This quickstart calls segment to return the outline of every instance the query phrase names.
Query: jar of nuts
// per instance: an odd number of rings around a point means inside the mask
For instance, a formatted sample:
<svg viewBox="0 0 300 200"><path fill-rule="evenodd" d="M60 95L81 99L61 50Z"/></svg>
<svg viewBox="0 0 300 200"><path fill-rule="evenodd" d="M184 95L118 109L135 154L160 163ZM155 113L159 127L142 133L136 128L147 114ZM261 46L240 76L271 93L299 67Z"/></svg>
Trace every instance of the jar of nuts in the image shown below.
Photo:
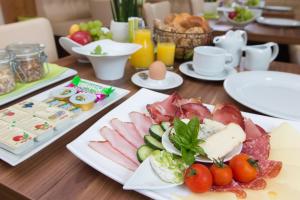
<svg viewBox="0 0 300 200"><path fill-rule="evenodd" d="M20 82L26 82L24 83L36 81L42 79L49 71L48 66L46 62L47 58L47 56L44 52L44 45L40 44L30 44L20 43L17 43L7 46L6 50L14 54L15 54L16 58L15 59L15 63L13 67L15 74L16 80Z"/></svg>
<svg viewBox="0 0 300 200"><path fill-rule="evenodd" d="M7 93L13 90L14 90L15 86L16 86L15 81L14 74L12 70L11 64L14 58L14 56L3 49L0 49L0 95Z"/></svg>

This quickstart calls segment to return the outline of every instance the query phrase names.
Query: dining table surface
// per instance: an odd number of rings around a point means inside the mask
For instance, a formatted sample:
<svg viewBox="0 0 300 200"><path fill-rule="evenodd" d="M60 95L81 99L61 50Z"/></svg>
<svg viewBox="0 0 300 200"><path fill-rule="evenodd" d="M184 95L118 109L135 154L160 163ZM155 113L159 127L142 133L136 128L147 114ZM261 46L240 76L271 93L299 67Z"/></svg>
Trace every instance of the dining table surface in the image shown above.
<svg viewBox="0 0 300 200"><path fill-rule="evenodd" d="M99 199L123 200L148 199L135 191L126 191L122 189L122 185L99 172L83 162L66 149L66 145L75 139L113 108L117 106L137 92L140 88L134 85L130 80L135 71L128 63L124 77L115 81L104 81L96 79L93 69L91 65L78 63L74 57L70 56L57 60L57 64L77 70L80 77L94 81L103 83L130 90L128 95L81 124L35 155L14 167L0 160L0 199L47 199L51 200L72 199ZM170 94L175 91L184 97L201 97L203 102L209 104L230 103L235 105L243 111L258 113L243 106L232 99L229 96L224 90L222 82L217 82L203 81L185 76L181 74L185 82L178 88L165 91L163 93ZM300 65L280 62L273 62L270 67L271 70L300 74ZM65 80L35 92L9 104L0 107L1 109L60 84ZM180 74L177 63L174 71Z"/></svg>

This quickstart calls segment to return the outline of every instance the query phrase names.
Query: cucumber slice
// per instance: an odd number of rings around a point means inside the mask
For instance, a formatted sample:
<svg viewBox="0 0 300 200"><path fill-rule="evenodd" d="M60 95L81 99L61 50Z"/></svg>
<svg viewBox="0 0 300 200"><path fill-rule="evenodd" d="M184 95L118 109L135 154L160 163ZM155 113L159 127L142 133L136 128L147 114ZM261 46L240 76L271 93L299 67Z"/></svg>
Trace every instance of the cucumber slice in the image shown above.
<svg viewBox="0 0 300 200"><path fill-rule="evenodd" d="M171 125L171 123L169 122L162 122L161 125L162 128L165 132Z"/></svg>
<svg viewBox="0 0 300 200"><path fill-rule="evenodd" d="M164 150L164 147L163 147L161 142L160 142L150 135L145 135L144 138L145 143L150 147L154 149L160 150Z"/></svg>
<svg viewBox="0 0 300 200"><path fill-rule="evenodd" d="M142 163L147 157L151 155L151 153L155 150L150 147L146 145L143 145L137 149L137 157L138 161Z"/></svg>
<svg viewBox="0 0 300 200"><path fill-rule="evenodd" d="M158 140L159 141L161 141L162 136L164 132L164 131L160 125L154 124L156 125L152 125L149 130L151 136Z"/></svg>

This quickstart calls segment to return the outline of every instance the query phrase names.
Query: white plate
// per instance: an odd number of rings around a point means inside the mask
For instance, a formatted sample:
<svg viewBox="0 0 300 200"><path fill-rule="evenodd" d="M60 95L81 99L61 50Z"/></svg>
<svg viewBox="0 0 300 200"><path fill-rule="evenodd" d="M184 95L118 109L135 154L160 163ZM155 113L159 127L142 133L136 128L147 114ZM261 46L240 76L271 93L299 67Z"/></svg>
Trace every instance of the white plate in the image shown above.
<svg viewBox="0 0 300 200"><path fill-rule="evenodd" d="M264 9L274 11L283 11L283 12L292 10L292 7L286 6L273 6L269 5L271 6L264 6Z"/></svg>
<svg viewBox="0 0 300 200"><path fill-rule="evenodd" d="M188 62L182 63L179 67L180 72L181 72L186 75L197 79L211 81L221 81L225 80L228 76L232 74L237 73L237 71L233 68L228 69L224 70L224 72L218 75L214 76L208 76L197 74L194 70L190 69L189 65L192 65L192 61L190 61Z"/></svg>
<svg viewBox="0 0 300 200"><path fill-rule="evenodd" d="M300 27L300 21L291 19L279 18L272 18L260 17L256 19L257 22L261 24L273 26L286 27Z"/></svg>
<svg viewBox="0 0 300 200"><path fill-rule="evenodd" d="M148 72L150 71L146 70L144 71L138 72L133 75L131 79L132 82L137 85L141 87L150 89L159 90L165 90L175 88L180 86L183 82L183 80L181 76L173 72L167 71L166 76L167 77L163 80L154 80L149 78L147 79L146 80L142 79L139 75L139 73L146 73L148 76L149 77Z"/></svg>
<svg viewBox="0 0 300 200"><path fill-rule="evenodd" d="M65 79L73 76L77 74L77 71L72 69L68 69L68 70L58 76L54 78L41 83L34 86L29 89L15 95L8 96L6 99L0 100L0 106L15 100L33 92L50 85L58 82Z"/></svg>
<svg viewBox="0 0 300 200"><path fill-rule="evenodd" d="M183 183L178 184L174 184L163 181L153 170L150 162L150 158L145 159L142 163L136 170L133 174L126 182L123 187L123 189L128 190L148 189L153 190L158 190L175 187L182 184Z"/></svg>
<svg viewBox="0 0 300 200"><path fill-rule="evenodd" d="M145 89L141 89L127 100L112 110L100 119L92 126L76 139L67 145L67 148L76 156L84 162L101 173L109 177L123 185L131 176L133 172L110 160L95 151L88 146L88 141L100 140L102 139L99 133L99 129L105 125L109 125L109 121L113 118L118 118L123 121L130 121L128 114L130 111L146 112L145 104L150 104L165 99L168 95ZM159 190L155 191L147 190L135 190L138 192L153 199L162 200L180 199L191 194L184 186L178 186L173 188ZM280 125L285 120L247 113L242 113L246 117L251 118L253 122L258 124L269 131ZM287 122L290 124L300 131L300 124L295 122ZM207 106L212 110L213 106Z"/></svg>
<svg viewBox="0 0 300 200"><path fill-rule="evenodd" d="M226 79L224 83L224 87L227 93L234 99L240 103L255 110L263 113L269 115L281 118L293 120L300 120L300 75L293 74L280 72L270 71L250 71L248 72L243 72L233 75Z"/></svg>
<svg viewBox="0 0 300 200"><path fill-rule="evenodd" d="M162 139L162 144L165 149L169 152L177 155L181 155L181 152L177 149L176 149L172 143L169 138L169 135L170 131L167 131L163 134ZM224 157L224 162L226 162L230 160L233 157L241 152L243 146L241 143L240 145L236 147ZM204 163L213 163L213 160L207 159L209 158L201 157L196 157L196 161Z"/></svg>
<svg viewBox="0 0 300 200"><path fill-rule="evenodd" d="M118 100L127 95L130 91L121 88L113 87L116 90L110 96L102 101L95 104L94 108L88 111L84 111L79 115L74 118L63 131L56 131L56 135L50 139L43 142L36 142L35 146L29 151L22 155L18 156L0 148L0 158L4 161L13 166L18 164L29 158L52 143L65 134L85 121L104 109ZM69 81L48 90L31 98L38 101L42 101L51 96L52 92L53 92L59 88L67 85L71 82ZM108 87L108 85L101 84L99 83L95 83L103 87Z"/></svg>

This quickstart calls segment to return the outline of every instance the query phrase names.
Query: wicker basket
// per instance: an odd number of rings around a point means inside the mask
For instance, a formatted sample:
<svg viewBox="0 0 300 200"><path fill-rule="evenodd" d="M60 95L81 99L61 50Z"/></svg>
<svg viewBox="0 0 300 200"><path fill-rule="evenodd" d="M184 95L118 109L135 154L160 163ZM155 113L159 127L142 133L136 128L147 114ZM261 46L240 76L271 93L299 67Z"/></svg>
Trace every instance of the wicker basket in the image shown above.
<svg viewBox="0 0 300 200"><path fill-rule="evenodd" d="M188 60L192 59L194 47L208 45L210 45L212 41L212 32L204 33L182 33L167 31L156 28L154 28L154 41L157 42L157 41L164 42L173 41L176 45L175 58L181 60Z"/></svg>

